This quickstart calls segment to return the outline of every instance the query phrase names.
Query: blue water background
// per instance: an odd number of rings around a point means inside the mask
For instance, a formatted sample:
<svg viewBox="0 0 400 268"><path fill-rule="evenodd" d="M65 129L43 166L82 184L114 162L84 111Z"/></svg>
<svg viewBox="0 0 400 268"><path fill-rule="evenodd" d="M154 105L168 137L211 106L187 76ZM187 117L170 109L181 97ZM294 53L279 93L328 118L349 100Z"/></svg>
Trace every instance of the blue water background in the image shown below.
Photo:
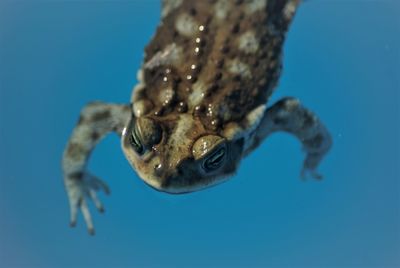
<svg viewBox="0 0 400 268"><path fill-rule="evenodd" d="M285 45L284 72L272 101L285 96L297 96L307 106L316 112L329 128L334 138L334 147L319 169L326 176L323 181L300 181L299 176L303 155L299 142L287 134L276 134L242 162L237 174L227 183L211 189L189 195L171 196L154 191L141 181L124 158L116 135L108 136L93 152L89 169L107 182L113 191L110 197L101 196L106 206L106 214L93 213L97 233L95 237L88 236L81 217L75 230L68 227L69 211L60 168L61 154L81 109L88 101L99 100L120 103L128 102L143 55L143 49L150 39L159 20L160 7L158 1L14 1L2 0L0 7L0 267L313 267L400 267L400 95L400 5L398 1L308 1L302 5L291 28Z"/></svg>

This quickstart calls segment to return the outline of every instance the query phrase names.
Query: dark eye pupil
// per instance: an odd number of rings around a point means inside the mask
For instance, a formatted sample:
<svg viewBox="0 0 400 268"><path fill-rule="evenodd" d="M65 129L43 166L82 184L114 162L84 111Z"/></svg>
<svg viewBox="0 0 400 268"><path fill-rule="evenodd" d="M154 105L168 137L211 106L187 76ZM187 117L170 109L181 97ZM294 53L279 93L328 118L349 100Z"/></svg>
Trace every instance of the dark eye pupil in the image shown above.
<svg viewBox="0 0 400 268"><path fill-rule="evenodd" d="M207 159L204 164L205 170L207 171L211 171L215 170L219 168L223 162L225 155L225 148L221 148L218 150L208 158Z"/></svg>
<svg viewBox="0 0 400 268"><path fill-rule="evenodd" d="M133 148L138 154L142 154L144 150L144 149L136 132L136 129L134 129L131 134L130 138L130 142Z"/></svg>

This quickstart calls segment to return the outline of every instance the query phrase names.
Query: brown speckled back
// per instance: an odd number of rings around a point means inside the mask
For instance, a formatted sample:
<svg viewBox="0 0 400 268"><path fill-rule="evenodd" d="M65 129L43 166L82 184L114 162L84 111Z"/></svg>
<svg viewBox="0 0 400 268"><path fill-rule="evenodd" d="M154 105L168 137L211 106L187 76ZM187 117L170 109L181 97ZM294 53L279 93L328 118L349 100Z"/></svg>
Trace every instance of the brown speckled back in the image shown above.
<svg viewBox="0 0 400 268"><path fill-rule="evenodd" d="M222 0L188 1L183 2L165 16L150 44L147 46L144 67L144 82L145 86L142 98L149 100L152 104L151 114L163 117L178 113L189 113L200 118L206 128L212 130L218 130L219 126L231 121L239 122L253 109L266 102L278 80L281 66L281 53L284 37L289 21L282 15L284 5L287 1L274 1L254 0L242 1Z"/></svg>

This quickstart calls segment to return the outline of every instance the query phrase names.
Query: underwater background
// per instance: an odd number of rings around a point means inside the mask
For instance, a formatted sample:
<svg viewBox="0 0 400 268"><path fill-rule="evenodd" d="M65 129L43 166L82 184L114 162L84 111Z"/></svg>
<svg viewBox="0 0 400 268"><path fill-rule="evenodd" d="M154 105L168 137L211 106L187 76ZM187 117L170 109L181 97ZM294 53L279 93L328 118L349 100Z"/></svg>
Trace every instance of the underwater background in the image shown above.
<svg viewBox="0 0 400 268"><path fill-rule="evenodd" d="M110 135L95 149L88 168L108 183L112 191L110 198L100 194L107 209L103 216L92 208L96 232L94 237L88 236L81 216L75 229L69 228L69 208L63 184L60 163L63 149L78 118L80 109L89 101L98 100L120 103L128 102L145 47L159 22L160 1L18 1L0 0L0 267L400 267L400 13L400 1L333 1L306 1L300 8L288 34L285 49L283 75L270 103L284 96L295 96L319 115L331 132L335 143L320 167L324 181L301 181L299 175L304 156L299 141L285 133L274 134L256 151L243 160L237 174L226 183L204 191L177 196L160 193L146 186L131 168L123 156L117 135Z"/></svg>

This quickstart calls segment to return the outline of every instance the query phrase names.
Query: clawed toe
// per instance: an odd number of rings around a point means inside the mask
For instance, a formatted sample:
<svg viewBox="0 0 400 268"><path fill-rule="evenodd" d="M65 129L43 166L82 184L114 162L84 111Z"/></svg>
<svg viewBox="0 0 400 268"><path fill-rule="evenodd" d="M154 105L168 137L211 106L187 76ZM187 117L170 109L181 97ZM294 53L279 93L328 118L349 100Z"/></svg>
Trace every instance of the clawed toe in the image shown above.
<svg viewBox="0 0 400 268"><path fill-rule="evenodd" d="M94 236L95 234L95 229L93 228L88 228L88 231L89 235Z"/></svg>
<svg viewBox="0 0 400 268"><path fill-rule="evenodd" d="M99 200L95 191L91 189L90 188L89 193L90 197L94 203L99 212L103 213L104 211L104 207L100 200Z"/></svg>

